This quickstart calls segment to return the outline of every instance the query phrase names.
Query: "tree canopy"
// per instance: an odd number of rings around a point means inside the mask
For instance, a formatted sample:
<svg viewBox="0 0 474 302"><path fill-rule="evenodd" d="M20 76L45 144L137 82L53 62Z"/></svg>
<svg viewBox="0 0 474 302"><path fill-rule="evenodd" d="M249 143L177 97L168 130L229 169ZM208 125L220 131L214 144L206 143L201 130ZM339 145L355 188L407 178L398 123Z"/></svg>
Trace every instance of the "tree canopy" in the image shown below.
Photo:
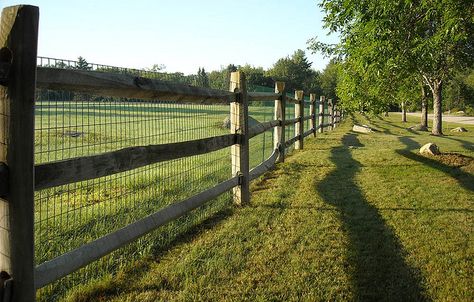
<svg viewBox="0 0 474 302"><path fill-rule="evenodd" d="M474 3L470 0L383 0L379 1L357 0L323 0L320 5L326 13L325 26L331 31L340 33L341 41L336 45L326 45L314 39L310 41L311 49L334 55L344 60L345 70L341 78L343 88L339 89L342 93L343 102L350 103L349 96L353 96L371 100L372 105L382 102L386 107L390 102L389 96L396 98L398 89L403 89L404 80L414 74L432 90L435 116L433 130L433 134L441 134L441 121L442 91L443 83L451 77L454 71L472 66L474 59Z"/></svg>

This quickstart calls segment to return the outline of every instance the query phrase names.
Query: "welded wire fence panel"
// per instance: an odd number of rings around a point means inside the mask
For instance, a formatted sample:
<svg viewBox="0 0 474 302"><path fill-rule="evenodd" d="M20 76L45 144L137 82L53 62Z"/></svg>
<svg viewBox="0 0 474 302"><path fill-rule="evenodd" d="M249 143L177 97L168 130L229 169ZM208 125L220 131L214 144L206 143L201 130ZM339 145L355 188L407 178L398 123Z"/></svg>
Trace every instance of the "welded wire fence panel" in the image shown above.
<svg viewBox="0 0 474 302"><path fill-rule="evenodd" d="M257 166L268 158L273 153L273 128L263 133L256 136L249 141L249 158L250 162L249 165L251 169ZM270 121L274 119L274 101L256 101L249 102L249 128L256 124ZM273 93L275 88L269 87L254 85L248 87L248 92L262 92Z"/></svg>
<svg viewBox="0 0 474 302"><path fill-rule="evenodd" d="M286 102L285 109L285 120L294 119L295 117L295 105L292 103ZM295 124L285 125L285 140L287 141L295 137ZM286 152L291 152L294 148L294 144L290 145L287 149L286 147Z"/></svg>
<svg viewBox="0 0 474 302"><path fill-rule="evenodd" d="M273 150L273 128L269 130L250 139L249 144L249 158L250 162L249 165L251 169L257 166L268 158L272 154ZM257 124L270 121L274 119L274 104L271 102L249 102L249 128Z"/></svg>
<svg viewBox="0 0 474 302"><path fill-rule="evenodd" d="M310 103L309 101L305 101L304 104L304 116L307 117L311 115L310 107ZM311 124L310 119L308 119L304 121L304 123L303 127L304 131L302 132L305 132L311 129Z"/></svg>
<svg viewBox="0 0 474 302"><path fill-rule="evenodd" d="M213 186L231 177L230 147L215 152L159 163L104 177L37 191L35 195L35 263L40 264L116 230L161 209L165 206L184 199ZM127 147L171 143L198 139L230 133L224 121L229 114L229 105L188 105L169 102L104 97L61 91L38 90L35 109L35 163L37 164L103 153ZM83 282L99 278L138 257L161 249L191 227L225 208L231 201L231 192L227 192L217 199L185 216L162 227L150 234L69 276L46 287L38 292L39 301L53 301L59 299L66 290Z"/></svg>

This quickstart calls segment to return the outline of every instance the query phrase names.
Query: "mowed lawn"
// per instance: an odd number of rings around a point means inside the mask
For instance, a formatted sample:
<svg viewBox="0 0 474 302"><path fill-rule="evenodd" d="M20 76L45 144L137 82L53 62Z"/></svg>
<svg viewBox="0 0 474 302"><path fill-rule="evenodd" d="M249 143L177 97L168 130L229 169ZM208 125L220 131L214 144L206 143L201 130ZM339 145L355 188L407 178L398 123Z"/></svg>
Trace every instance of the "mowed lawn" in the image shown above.
<svg viewBox="0 0 474 302"><path fill-rule="evenodd" d="M66 299L70 301L210 301L214 300L231 301L333 301L359 300L366 301L474 301L474 222L473 218L474 192L474 126L465 126L470 132L453 134L445 129L445 137L433 137L427 133L408 131L407 127L416 123L418 118L410 118L408 123L399 123L400 115L384 118L356 116L357 122L371 125L379 131L372 134L358 134L350 131L353 122L350 118L336 130L305 141L304 150L294 151L285 162L253 183L251 204L241 207L229 207L173 242L168 250L128 265L117 274L71 291ZM437 157L425 157L418 154L418 148L428 142L436 142L444 154Z"/></svg>

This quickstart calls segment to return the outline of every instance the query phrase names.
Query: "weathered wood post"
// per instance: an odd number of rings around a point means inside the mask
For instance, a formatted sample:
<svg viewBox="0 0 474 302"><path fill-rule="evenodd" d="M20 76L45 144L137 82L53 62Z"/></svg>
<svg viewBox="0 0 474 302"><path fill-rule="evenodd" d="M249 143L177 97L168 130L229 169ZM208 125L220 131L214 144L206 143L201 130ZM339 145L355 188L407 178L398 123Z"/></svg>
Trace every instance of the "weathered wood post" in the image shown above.
<svg viewBox="0 0 474 302"><path fill-rule="evenodd" d="M324 124L324 110L325 96L320 96L319 109L319 133L321 133L323 132Z"/></svg>
<svg viewBox="0 0 474 302"><path fill-rule="evenodd" d="M310 124L313 131L313 135L316 136L316 111L315 107L316 99L316 94L312 93L310 95L310 108L311 122Z"/></svg>
<svg viewBox="0 0 474 302"><path fill-rule="evenodd" d="M328 99L328 108L329 120L329 124L331 128L329 129L333 130L334 128L334 110L333 101L332 99Z"/></svg>
<svg viewBox="0 0 474 302"><path fill-rule="evenodd" d="M238 71L231 73L230 84L230 91L237 93L237 101L231 103L230 109L231 133L238 134L240 138L237 144L235 144L231 147L232 165L232 175L240 174L240 185L233 189L234 203L241 205L249 202L250 198L249 187L249 149L248 126L248 101L246 87L246 80L243 72Z"/></svg>
<svg viewBox="0 0 474 302"><path fill-rule="evenodd" d="M38 7L22 5L4 8L1 15L0 44L3 62L11 62L8 75L0 87L0 159L8 168L8 179L7 192L0 200L0 269L10 275L14 279L2 284L8 288L13 284L10 298L5 296L9 294L9 290L5 290L3 298L13 301L26 301L30 302L35 300L34 272L34 105L35 89L39 11Z"/></svg>
<svg viewBox="0 0 474 302"><path fill-rule="evenodd" d="M301 149L303 149L303 143L304 139L303 134L304 127L303 123L304 111L304 93L302 90L299 90L295 91L295 98L297 101L297 103L295 103L295 118L298 118L298 120L295 124L295 138L297 135L298 139L295 143L295 148L296 150Z"/></svg>
<svg viewBox="0 0 474 302"><path fill-rule="evenodd" d="M274 127L274 149L279 149L279 155L277 161L280 162L284 162L285 154L285 110L286 106L285 101L285 91L284 93L285 83L283 82L275 82L275 93L281 94L281 97L275 101L274 114L274 119L280 121L280 126Z"/></svg>

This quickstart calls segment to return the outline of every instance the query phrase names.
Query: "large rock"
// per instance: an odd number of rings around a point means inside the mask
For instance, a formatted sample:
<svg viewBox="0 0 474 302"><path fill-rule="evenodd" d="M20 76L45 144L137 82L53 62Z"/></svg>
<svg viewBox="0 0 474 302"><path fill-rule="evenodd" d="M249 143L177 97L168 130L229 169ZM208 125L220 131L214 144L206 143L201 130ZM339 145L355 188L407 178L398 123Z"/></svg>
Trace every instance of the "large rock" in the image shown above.
<svg viewBox="0 0 474 302"><path fill-rule="evenodd" d="M354 125L352 129L352 131L362 133L371 133L374 131L369 126L365 125Z"/></svg>
<svg viewBox="0 0 474 302"><path fill-rule="evenodd" d="M439 149L437 145L433 143L428 143L421 147L419 151L421 155L422 154L435 155L439 155L440 153Z"/></svg>
<svg viewBox="0 0 474 302"><path fill-rule="evenodd" d="M408 128L408 129L416 131L428 131L428 128L427 127L420 124L416 125L415 125Z"/></svg>
<svg viewBox="0 0 474 302"><path fill-rule="evenodd" d="M459 127L455 128L449 131L454 132L468 132L468 130L462 127Z"/></svg>
<svg viewBox="0 0 474 302"><path fill-rule="evenodd" d="M222 127L228 129L230 129L230 125L231 121L230 120L230 116L227 116L223 121ZM249 117L248 123L249 123L248 127L251 128L251 127L256 125L260 123L259 122L250 116Z"/></svg>

